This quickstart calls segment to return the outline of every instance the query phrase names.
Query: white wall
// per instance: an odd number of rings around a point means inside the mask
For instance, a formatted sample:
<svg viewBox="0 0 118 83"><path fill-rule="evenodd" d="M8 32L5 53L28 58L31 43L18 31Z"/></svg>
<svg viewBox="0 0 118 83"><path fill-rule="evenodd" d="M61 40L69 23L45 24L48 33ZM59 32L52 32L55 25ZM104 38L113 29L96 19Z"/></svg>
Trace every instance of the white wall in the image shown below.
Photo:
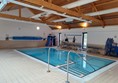
<svg viewBox="0 0 118 83"><path fill-rule="evenodd" d="M45 37L52 32L57 36L57 40L58 38L58 33L60 32L62 33L61 40L64 40L65 39L64 34L78 34L78 35L80 34L81 36L82 32L88 32L88 43L93 44L97 44L104 45L106 41L106 39L110 37L113 38L114 38L115 42L117 42L118 44L118 25L116 26L107 26L104 28L100 27L96 27L92 28L84 29L77 28L68 30L69 29L59 30L61 31L57 30L53 30L53 32L47 25L43 24L37 24L31 23L21 22L14 20L10 21L12 20L7 21L9 20L5 21L7 20L0 20L0 40L6 39L5 38L7 33L8 34L10 35L8 36L41 36ZM22 9L23 13L22 11L22 16L26 17L30 17L34 15L27 9L26 8ZM14 11L3 12L9 14L18 15L18 10L12 10ZM81 37L76 37L76 42L80 42L81 44ZM41 29L38 31L37 32L36 28L38 25ZM73 37L69 37L70 42L71 42Z"/></svg>
<svg viewBox="0 0 118 83"><path fill-rule="evenodd" d="M59 37L59 33L61 33L61 39L60 40L63 41L64 41L66 37L67 37L70 43L71 41L72 43L73 39L74 36L67 36L70 35L76 35L74 34L79 35L83 34L82 33L81 30L79 30L75 28L76 29L70 29L72 30L67 29L59 30L53 30L52 33L56 35L57 39L57 43L59 41ZM80 44L82 40L82 36L75 36L76 40L77 44L79 42ZM66 33L66 36L65 35Z"/></svg>
<svg viewBox="0 0 118 83"><path fill-rule="evenodd" d="M82 29L78 28L67 30L69 29L59 30L61 31L57 30L53 30L53 32L56 36L58 32L61 32L63 34L69 34L67 33L76 34L82 34L82 32L88 32L88 43L90 44L94 44L105 45L106 39L109 38L114 38L115 42L117 42L118 44L118 25L114 26L106 26L105 28L99 27L94 27L86 29ZM78 40L82 40L81 39L81 37L78 37ZM62 36L62 40L64 40L64 36ZM82 41L78 41L80 42Z"/></svg>
<svg viewBox="0 0 118 83"><path fill-rule="evenodd" d="M51 30L47 25L43 24L35 24L31 23L33 24L29 23L17 22L12 21L0 20L0 40L4 40L6 36L7 33L9 36L36 36L47 37L47 35L51 33ZM36 27L39 26L40 28L40 30L37 30Z"/></svg>
<svg viewBox="0 0 118 83"><path fill-rule="evenodd" d="M0 40L4 40L6 36L7 33L9 36L36 36L47 37L47 35L51 33L52 30L45 24L37 23L31 23L20 21L14 20L10 20L6 19L8 20L1 18L0 19ZM26 9L21 10L23 11L22 15L25 16L29 17L33 15L29 10L25 8ZM6 12L7 13L13 14L12 13L15 15L17 15L18 10L17 12L17 10L12 10L14 11ZM37 25L38 26L40 27L40 30L36 30Z"/></svg>

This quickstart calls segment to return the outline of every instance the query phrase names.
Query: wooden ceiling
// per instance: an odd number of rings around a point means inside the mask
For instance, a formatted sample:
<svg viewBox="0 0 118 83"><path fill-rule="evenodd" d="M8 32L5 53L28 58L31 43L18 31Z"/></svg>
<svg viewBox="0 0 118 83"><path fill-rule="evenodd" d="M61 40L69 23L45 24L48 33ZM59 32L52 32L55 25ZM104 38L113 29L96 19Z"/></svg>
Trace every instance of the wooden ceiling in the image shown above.
<svg viewBox="0 0 118 83"><path fill-rule="evenodd" d="M84 5L75 7L76 8L66 9L61 7L63 6L70 3L77 1L79 0L16 0L19 1L26 4L26 3L31 5L39 7L43 6L43 8L44 8L56 11L60 13L66 13L67 15L77 17L77 14L80 18L80 16L85 19L88 20L92 20L92 23L88 25L91 27L94 26L101 26L103 27L109 25L118 25L118 12L115 12L101 15L91 16L85 16L85 14L106 10L114 8L118 8L118 0L98 0L94 2ZM23 20L22 18L25 18L25 21L32 21L33 19L33 22L37 22L46 23L49 25L53 25L54 25L54 28L53 26L51 26L53 30L58 28L55 28L55 24L56 25L61 25L62 27L62 29L69 28L69 29L74 28L81 28L80 23L83 21L79 21L74 19L73 21L69 22L64 21L58 22L54 22L52 21L60 19L65 18L65 17L53 14L50 14L46 16L42 16L38 18L40 18L40 20L37 20L33 18L28 18L22 17L21 13L21 8L27 8L25 7L17 5L19 4L8 3L4 8L3 10L2 8L2 12L4 11L8 11L12 10L19 9L19 17L14 17L10 19L15 19L19 20L21 17L21 20ZM32 12L32 13L36 15L42 13L43 11L38 10L26 7ZM6 18L10 18L12 15L10 16L5 14L1 14L0 12L0 17L4 16L2 17ZM54 7L56 8L53 8Z"/></svg>

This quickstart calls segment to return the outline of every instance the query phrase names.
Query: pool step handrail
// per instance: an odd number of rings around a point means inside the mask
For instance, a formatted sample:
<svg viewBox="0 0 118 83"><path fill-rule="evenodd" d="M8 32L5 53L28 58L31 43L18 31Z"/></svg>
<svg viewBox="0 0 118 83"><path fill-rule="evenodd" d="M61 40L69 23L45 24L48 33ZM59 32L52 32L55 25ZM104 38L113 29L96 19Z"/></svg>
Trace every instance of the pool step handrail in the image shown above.
<svg viewBox="0 0 118 83"><path fill-rule="evenodd" d="M74 51L72 52L76 53L83 61L84 61L95 71L97 70L86 60L82 58L84 57L80 56L80 53L78 53Z"/></svg>

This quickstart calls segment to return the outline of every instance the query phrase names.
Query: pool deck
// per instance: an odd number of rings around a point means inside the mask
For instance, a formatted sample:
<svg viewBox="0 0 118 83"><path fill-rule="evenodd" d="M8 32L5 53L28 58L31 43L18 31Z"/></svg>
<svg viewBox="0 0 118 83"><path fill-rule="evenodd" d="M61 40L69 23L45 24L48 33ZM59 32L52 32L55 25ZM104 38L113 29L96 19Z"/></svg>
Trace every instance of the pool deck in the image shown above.
<svg viewBox="0 0 118 83"><path fill-rule="evenodd" d="M66 79L66 74L62 72L55 68L51 68L51 72L49 73L47 73L47 65L45 65L42 63L40 63L25 56L19 53L14 51L15 50L0 50L0 83L65 83ZM108 70L103 73L99 75L87 82L85 83L117 83L118 81L118 63L117 65ZM70 79L70 83L81 83L83 82L79 82L81 81L75 77L70 76L69 81ZM115 60L118 60L118 58L105 57L108 58ZM102 57L101 55L100 57Z"/></svg>

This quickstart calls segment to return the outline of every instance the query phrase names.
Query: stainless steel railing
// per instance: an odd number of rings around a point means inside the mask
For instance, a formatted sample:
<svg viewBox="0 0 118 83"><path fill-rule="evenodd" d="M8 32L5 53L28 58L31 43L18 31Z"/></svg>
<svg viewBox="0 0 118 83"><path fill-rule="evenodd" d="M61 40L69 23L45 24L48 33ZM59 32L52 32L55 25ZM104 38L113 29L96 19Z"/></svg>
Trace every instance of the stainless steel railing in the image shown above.
<svg viewBox="0 0 118 83"><path fill-rule="evenodd" d="M75 52L74 50L70 50L68 53L67 58L67 81L66 79L65 83L70 83L69 80L69 66L70 58L70 54L71 52L75 53L84 61L92 68L93 68L94 71L96 71L95 68L86 60L82 58L84 57L81 57L79 53ZM50 52L51 46L48 50L48 68L47 72L50 72Z"/></svg>
<svg viewBox="0 0 118 83"><path fill-rule="evenodd" d="M84 61L91 67L92 67L94 71L96 71L94 67L87 61L84 59L82 58L84 57L79 56L81 55L76 52L72 50L71 49L68 53L67 58L67 81L66 79L65 83L70 83L69 80L69 63L70 53L73 52L75 53Z"/></svg>

